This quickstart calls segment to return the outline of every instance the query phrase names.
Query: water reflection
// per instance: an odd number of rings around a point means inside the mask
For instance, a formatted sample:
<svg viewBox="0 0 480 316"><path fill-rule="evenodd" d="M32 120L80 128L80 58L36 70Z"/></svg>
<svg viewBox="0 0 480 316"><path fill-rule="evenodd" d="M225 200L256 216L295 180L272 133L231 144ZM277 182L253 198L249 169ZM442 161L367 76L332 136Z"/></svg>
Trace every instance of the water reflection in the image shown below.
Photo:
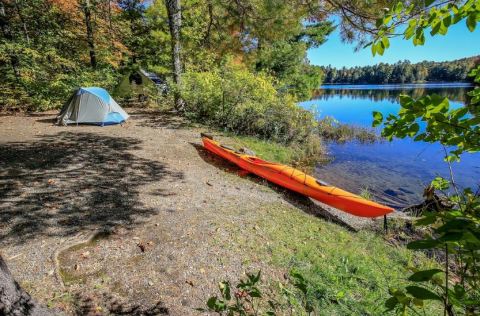
<svg viewBox="0 0 480 316"><path fill-rule="evenodd" d="M470 84L426 84L422 85L335 85L323 86L322 88L315 91L313 99L322 100L328 100L334 97L347 97L351 99L368 99L374 101L378 101L387 100L391 102L397 102L399 94L406 94L416 98L418 98L427 94L437 94L447 98L452 101L465 103L467 99L467 93L471 88Z"/></svg>
<svg viewBox="0 0 480 316"><path fill-rule="evenodd" d="M390 142L382 142L371 145L354 142L343 144L329 144L328 148L334 159L332 163L324 166L319 165L316 169L316 176L325 181L353 192L359 193L366 188L373 193L375 199L396 208L400 208L422 201L423 188L437 175L449 177L448 165L443 161L443 147L439 144L431 144L420 142L415 142L411 139L397 140ZM357 86L330 86L317 92L317 96L312 100L300 104L306 108L315 107L318 117L332 116L341 122L357 125L370 126L372 121L372 111L381 111L384 115L397 114L400 107L397 100L399 94L407 94L417 97L434 93L450 98L453 107L462 106L469 88L463 85L458 87L432 86L371 86L361 89ZM464 154L460 163L453 164L456 180L460 186L476 188L480 183L480 154Z"/></svg>

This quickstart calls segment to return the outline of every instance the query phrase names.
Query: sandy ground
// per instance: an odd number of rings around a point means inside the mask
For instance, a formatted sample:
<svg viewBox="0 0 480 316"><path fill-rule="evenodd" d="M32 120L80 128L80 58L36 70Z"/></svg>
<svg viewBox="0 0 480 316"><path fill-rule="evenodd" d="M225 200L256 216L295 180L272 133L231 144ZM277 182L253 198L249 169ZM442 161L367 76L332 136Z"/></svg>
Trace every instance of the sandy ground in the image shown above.
<svg viewBox="0 0 480 316"><path fill-rule="evenodd" d="M172 115L130 109L132 117L125 126L77 126L61 127L52 125L53 113L24 116L0 116L0 248L14 276L37 299L56 308L64 308L67 314L95 314L122 313L140 315L197 315L195 308L204 306L206 299L216 292L217 281L239 276L247 269L261 269L275 275L284 273L264 265L260 259L244 266L244 255L214 242L222 232L223 223L242 225L242 214L256 211L261 204L280 203L296 206L315 215L328 214L309 200L301 199L253 177L241 177L236 168L206 153L200 146L199 128L186 127L183 121ZM359 227L372 223L341 215L352 226Z"/></svg>

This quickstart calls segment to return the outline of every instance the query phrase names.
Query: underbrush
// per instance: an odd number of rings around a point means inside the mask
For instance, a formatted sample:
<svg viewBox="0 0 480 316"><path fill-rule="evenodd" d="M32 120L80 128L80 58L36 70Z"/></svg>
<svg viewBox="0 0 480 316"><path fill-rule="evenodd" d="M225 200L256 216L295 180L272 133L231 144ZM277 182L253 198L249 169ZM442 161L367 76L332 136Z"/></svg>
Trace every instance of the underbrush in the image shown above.
<svg viewBox="0 0 480 316"><path fill-rule="evenodd" d="M301 156L315 156L322 152L321 139L317 132L318 125L313 113L299 107L295 98L291 95L279 93L274 87L272 78L264 74L255 74L242 67L231 63L228 63L218 69L208 72L188 72L183 75L181 85L177 88L185 103L185 116L193 121L208 125L224 132L232 133L236 135L254 137L258 139L275 143L292 148L282 159L296 151L302 152ZM262 146L257 142L257 148Z"/></svg>
<svg viewBox="0 0 480 316"><path fill-rule="evenodd" d="M0 112L46 111L60 108L77 88L82 87L96 86L104 88L108 91L111 91L115 85L119 77L119 73L111 66L102 65L96 70L83 67L74 67L67 72L63 70L59 71L54 64L45 68L31 69L24 69L23 75L16 80L17 84L13 85L9 85L0 80L2 87L0 90Z"/></svg>

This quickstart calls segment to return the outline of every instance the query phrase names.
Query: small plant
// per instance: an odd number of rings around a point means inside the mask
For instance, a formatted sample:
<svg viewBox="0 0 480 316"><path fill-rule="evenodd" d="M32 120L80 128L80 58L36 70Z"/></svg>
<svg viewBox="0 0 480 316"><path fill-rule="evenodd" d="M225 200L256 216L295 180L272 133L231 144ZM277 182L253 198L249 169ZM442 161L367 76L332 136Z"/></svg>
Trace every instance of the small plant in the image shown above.
<svg viewBox="0 0 480 316"><path fill-rule="evenodd" d="M213 296L208 299L207 304L208 309L197 309L200 311L206 311L215 312L221 315L260 315L259 304L262 297L262 293L259 288L258 285L260 281L261 271L255 274L247 274L247 278L240 280L232 294L232 288L229 281L223 281L219 283L220 297L216 296ZM275 311L271 310L264 313L267 315L275 315ZM274 307L274 302L269 302L270 307Z"/></svg>
<svg viewBox="0 0 480 316"><path fill-rule="evenodd" d="M373 200L373 195L370 190L368 186L366 187L365 187L361 190L360 195L362 197L365 199L369 200Z"/></svg>
<svg viewBox="0 0 480 316"><path fill-rule="evenodd" d="M247 274L247 278L240 281L237 285L232 296L232 288L229 281L223 281L219 283L220 297L216 296L210 297L207 302L207 309L201 308L196 310L204 312L208 311L230 316L277 315L277 311L295 310L303 315L310 315L316 312L315 305L315 297L311 295L309 281L298 271L292 270L289 274L287 284L278 283L285 300L287 301L282 303L274 299L267 299L262 293L259 288L260 280L260 271L256 274ZM266 309L265 313L262 309Z"/></svg>

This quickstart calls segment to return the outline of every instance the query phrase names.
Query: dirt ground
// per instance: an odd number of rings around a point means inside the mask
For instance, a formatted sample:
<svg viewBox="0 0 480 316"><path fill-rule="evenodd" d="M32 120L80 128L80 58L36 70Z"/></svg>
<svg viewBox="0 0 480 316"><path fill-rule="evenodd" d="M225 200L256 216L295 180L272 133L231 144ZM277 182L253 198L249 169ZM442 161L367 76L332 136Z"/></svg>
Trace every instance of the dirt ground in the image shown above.
<svg viewBox="0 0 480 316"><path fill-rule="evenodd" d="M143 110L130 110L131 118L127 124L107 127L87 126L60 127L53 125L54 112L34 115L0 117L0 249L15 278L38 300L53 307L62 309L69 314L198 315L194 308L203 307L209 296L216 293L217 282L224 279L236 279L247 270L258 269L281 278L282 272L264 265L263 260L245 260L248 255L214 241L223 233L222 226L225 222L241 226L244 217L267 203L281 203L300 208L315 215L326 214L309 200L301 199L253 177L241 177L236 168L206 153L200 145L199 128L189 127L174 115ZM369 221L349 223L362 226Z"/></svg>

